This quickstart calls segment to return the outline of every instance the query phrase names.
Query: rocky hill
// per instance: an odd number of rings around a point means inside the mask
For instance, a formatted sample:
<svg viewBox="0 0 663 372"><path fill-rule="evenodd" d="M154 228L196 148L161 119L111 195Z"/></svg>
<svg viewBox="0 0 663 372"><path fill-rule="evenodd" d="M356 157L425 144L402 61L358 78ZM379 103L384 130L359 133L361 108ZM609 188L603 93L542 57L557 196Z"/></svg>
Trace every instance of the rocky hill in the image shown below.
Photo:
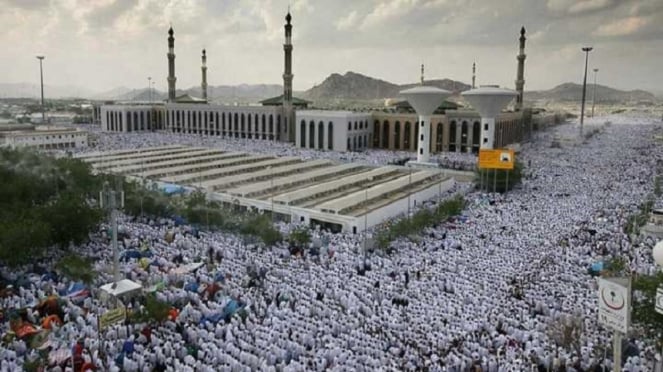
<svg viewBox="0 0 663 372"><path fill-rule="evenodd" d="M417 83L400 85L353 72L348 72L343 75L336 73L332 74L321 83L302 93L302 98L308 99L313 101L342 99L345 100L371 100L398 97L400 91L418 85ZM470 85L448 79L442 79L438 80L426 80L425 84L452 91L459 92L470 89Z"/></svg>
<svg viewBox="0 0 663 372"><path fill-rule="evenodd" d="M581 101L582 97L582 85L574 83L564 83L549 90L526 92L525 99L529 101L535 101L540 100L560 102ZM608 103L645 102L653 102L657 100L654 94L643 90L638 90L624 91L601 85L596 85L596 98L597 102ZM586 99L590 101L593 93L593 84L587 84Z"/></svg>

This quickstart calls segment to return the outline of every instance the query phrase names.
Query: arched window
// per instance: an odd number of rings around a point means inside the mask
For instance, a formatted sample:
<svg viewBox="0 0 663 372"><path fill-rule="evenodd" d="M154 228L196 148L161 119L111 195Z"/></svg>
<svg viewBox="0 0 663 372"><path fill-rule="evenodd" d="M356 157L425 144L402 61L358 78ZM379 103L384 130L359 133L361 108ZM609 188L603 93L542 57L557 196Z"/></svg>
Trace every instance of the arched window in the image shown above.
<svg viewBox="0 0 663 372"><path fill-rule="evenodd" d="M234 137L237 138L239 137L239 125L238 114L236 113L234 113L233 121Z"/></svg>
<svg viewBox="0 0 663 372"><path fill-rule="evenodd" d="M410 122L405 122L404 129L404 147L403 145L404 150L410 150L410 144L411 146L410 140L411 130L411 126Z"/></svg>
<svg viewBox="0 0 663 372"><path fill-rule="evenodd" d="M385 120L383 123L382 136L382 148L387 149L389 149L389 138L390 134L389 125L389 121Z"/></svg>
<svg viewBox="0 0 663 372"><path fill-rule="evenodd" d="M358 124L356 120L354 123L354 129L357 130L358 128Z"/></svg>
<svg viewBox="0 0 663 372"><path fill-rule="evenodd" d="M333 123L330 121L328 124L328 148L329 150L333 150Z"/></svg>
<svg viewBox="0 0 663 372"><path fill-rule="evenodd" d="M247 114L247 133L248 133L247 137L251 137L252 129L252 125L251 114Z"/></svg>
<svg viewBox="0 0 663 372"><path fill-rule="evenodd" d="M451 152L455 152L456 150L457 143L456 142L457 124L455 120L454 120L450 122L449 139L449 151Z"/></svg>
<svg viewBox="0 0 663 372"><path fill-rule="evenodd" d="M269 117L269 139L272 140L274 139L274 130L273 115L270 114Z"/></svg>
<svg viewBox="0 0 663 372"><path fill-rule="evenodd" d="M374 123L373 138L373 146L374 148L378 148L379 147L380 127L380 123L377 119Z"/></svg>
<svg viewBox="0 0 663 372"><path fill-rule="evenodd" d="M352 130L352 123L350 122L348 122L348 132Z"/></svg>
<svg viewBox="0 0 663 372"><path fill-rule="evenodd" d="M281 115L278 115L277 118L277 127L276 136L276 140L280 140L281 134Z"/></svg>
<svg viewBox="0 0 663 372"><path fill-rule="evenodd" d="M240 116L240 134L241 138L245 138L246 137L245 126L245 116L243 112Z"/></svg>
<svg viewBox="0 0 663 372"><path fill-rule="evenodd" d="M306 146L306 124L304 120L302 120L300 124L300 146L301 148L305 148Z"/></svg>
<svg viewBox="0 0 663 372"><path fill-rule="evenodd" d="M401 126L399 121L396 121L395 123L394 134L394 149L396 150L400 150L400 144L401 130Z"/></svg>
<svg viewBox="0 0 663 372"><path fill-rule="evenodd" d="M216 114L215 127L217 137L220 133L219 125L220 127L219 120L219 113L217 110Z"/></svg>
<svg viewBox="0 0 663 372"><path fill-rule="evenodd" d="M416 150L418 146L418 142L420 130L421 124L420 126L420 122L417 121L414 126L414 138L415 138L413 146L413 150Z"/></svg>
<svg viewBox="0 0 663 372"><path fill-rule="evenodd" d="M266 138L266 117L264 113L262 116L262 139L265 140Z"/></svg>
<svg viewBox="0 0 663 372"><path fill-rule="evenodd" d="M353 150L356 150L357 148L357 137L355 137L357 136L353 137ZM355 123L356 125L356 122Z"/></svg>
<svg viewBox="0 0 663 372"><path fill-rule="evenodd" d="M472 143L472 152L476 154L477 152L478 154L480 146L481 130L481 125L479 121L475 121L473 124Z"/></svg>
<svg viewBox="0 0 663 372"><path fill-rule="evenodd" d="M462 121L461 128L461 141L460 148L462 153L467 152L468 133L469 127L469 126L467 121Z"/></svg>
<svg viewBox="0 0 663 372"><path fill-rule="evenodd" d="M308 143L308 147L311 148L315 148L315 123L312 121L311 120L309 124Z"/></svg>
<svg viewBox="0 0 663 372"><path fill-rule="evenodd" d="M139 124L139 119L138 112L134 112L133 115L134 118L133 123L133 129L137 131L139 127L140 123Z"/></svg>
<svg viewBox="0 0 663 372"><path fill-rule="evenodd" d="M146 120L145 116L145 112L143 111L141 111L140 118L141 116L140 123L140 130L143 131L145 130L145 120Z"/></svg>
<svg viewBox="0 0 663 372"><path fill-rule="evenodd" d="M259 138L260 129L259 131L260 118L258 114L255 114L254 117L254 131L256 135L255 134L254 138Z"/></svg>
<svg viewBox="0 0 663 372"><path fill-rule="evenodd" d="M318 124L318 134L317 132L318 138L318 149L324 149L324 124L321 120Z"/></svg>
<svg viewBox="0 0 663 372"><path fill-rule="evenodd" d="M128 112L127 115L127 131L130 132L132 131L132 116L131 112Z"/></svg>
<svg viewBox="0 0 663 372"><path fill-rule="evenodd" d="M443 125L442 123L438 123L437 127L436 138L436 152L443 152Z"/></svg>

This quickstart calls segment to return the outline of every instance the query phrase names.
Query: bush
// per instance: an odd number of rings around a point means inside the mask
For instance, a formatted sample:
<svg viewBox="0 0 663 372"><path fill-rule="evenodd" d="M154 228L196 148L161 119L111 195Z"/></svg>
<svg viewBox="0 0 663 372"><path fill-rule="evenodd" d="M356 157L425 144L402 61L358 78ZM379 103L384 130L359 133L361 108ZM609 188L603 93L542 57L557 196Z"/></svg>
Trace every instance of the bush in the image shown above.
<svg viewBox="0 0 663 372"><path fill-rule="evenodd" d="M440 203L433 211L424 209L416 213L410 218L402 219L376 232L376 239L375 237L376 246L382 249L387 249L392 241L404 237L408 237L417 235L427 227L435 225L461 213L465 205L465 201L462 196L458 196Z"/></svg>
<svg viewBox="0 0 663 372"><path fill-rule="evenodd" d="M503 193L512 189L521 183L522 178L523 164L516 159L513 170L497 170L496 175L494 170L483 170L484 183L483 188L492 191L494 188L496 192ZM482 188L480 183L482 178L481 173L482 171L477 168L475 171L475 182L476 188ZM507 177L508 179L508 186L507 183Z"/></svg>

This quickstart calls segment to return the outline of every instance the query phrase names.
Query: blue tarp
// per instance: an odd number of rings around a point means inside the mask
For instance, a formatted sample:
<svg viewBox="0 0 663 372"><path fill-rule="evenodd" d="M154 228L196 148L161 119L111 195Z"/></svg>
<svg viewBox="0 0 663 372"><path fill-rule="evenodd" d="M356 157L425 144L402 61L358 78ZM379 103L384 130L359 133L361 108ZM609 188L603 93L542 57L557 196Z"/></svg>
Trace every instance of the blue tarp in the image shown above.
<svg viewBox="0 0 663 372"><path fill-rule="evenodd" d="M224 283L225 279L225 277L223 273L216 273L214 281Z"/></svg>
<svg viewBox="0 0 663 372"><path fill-rule="evenodd" d="M193 282L189 283L188 283L184 286L184 290L191 292L198 292L199 286L197 283Z"/></svg>
<svg viewBox="0 0 663 372"><path fill-rule="evenodd" d="M604 269L604 265L603 261L599 261L594 263L591 265L591 270L595 272L600 272Z"/></svg>
<svg viewBox="0 0 663 372"><path fill-rule="evenodd" d="M75 282L71 284L70 284L68 288L61 292L60 295L65 296L67 296L76 292L79 292L85 289L86 289L86 287L83 283L79 282Z"/></svg>
<svg viewBox="0 0 663 372"><path fill-rule="evenodd" d="M176 226L178 226L186 224L186 220L182 217L176 215L171 218L174 220Z"/></svg>
<svg viewBox="0 0 663 372"><path fill-rule="evenodd" d="M231 316L237 311L238 311L240 307L239 303L235 300L230 300L226 305L223 310L223 317Z"/></svg>
<svg viewBox="0 0 663 372"><path fill-rule="evenodd" d="M127 250L123 252L122 251L121 259L124 260L128 260L133 258L135 259L139 259L143 257L143 255L139 251L131 249L132 250Z"/></svg>
<svg viewBox="0 0 663 372"><path fill-rule="evenodd" d="M185 191L183 187L178 185L170 184L163 184L159 186L159 189L163 192L169 195L177 194L181 194Z"/></svg>
<svg viewBox="0 0 663 372"><path fill-rule="evenodd" d="M42 275L41 280L43 281L47 281L51 280L53 281L57 281L58 278L56 274L52 272L49 272Z"/></svg>
<svg viewBox="0 0 663 372"><path fill-rule="evenodd" d="M224 318L224 314L222 313L215 313L213 314L202 318L200 323L202 324L206 322L218 323L218 322Z"/></svg>

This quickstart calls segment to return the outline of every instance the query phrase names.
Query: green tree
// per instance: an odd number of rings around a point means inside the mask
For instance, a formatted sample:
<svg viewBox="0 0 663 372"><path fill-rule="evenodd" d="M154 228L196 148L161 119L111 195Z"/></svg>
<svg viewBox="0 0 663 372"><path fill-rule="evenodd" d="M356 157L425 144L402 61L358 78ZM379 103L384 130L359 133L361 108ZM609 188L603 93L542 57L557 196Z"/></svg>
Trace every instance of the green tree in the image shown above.
<svg viewBox="0 0 663 372"><path fill-rule="evenodd" d="M93 267L93 261L90 259L82 257L76 254L68 254L57 262L56 266L61 274L70 279L76 281L80 281L87 284L92 284L97 275Z"/></svg>
<svg viewBox="0 0 663 372"><path fill-rule="evenodd" d="M291 231L288 237L289 242L293 245L299 247L305 247L310 243L311 239L311 235L310 230L306 227L300 226Z"/></svg>
<svg viewBox="0 0 663 372"><path fill-rule="evenodd" d="M516 160L514 164L514 169L512 170L492 170L483 170L475 169L475 184L477 188L481 188L482 172L483 174L483 181L484 183L483 188L489 191L493 191L494 189L498 192L503 193L511 190L516 186L521 183L522 178L523 166L520 161Z"/></svg>
<svg viewBox="0 0 663 372"><path fill-rule="evenodd" d="M656 292L658 287L663 285L663 272L659 272L654 275L640 275L635 278L632 283L633 297L633 309L632 314L634 323L642 327L646 334L651 338L657 339L659 342L663 341L663 335L660 330L663 330L663 315L656 312L655 307Z"/></svg>
<svg viewBox="0 0 663 372"><path fill-rule="evenodd" d="M91 207L81 194L75 194L68 192L62 194L52 203L43 208L44 219L50 219L52 243L66 249L70 243L78 245L84 242L88 239L88 235L100 222L103 216L101 209Z"/></svg>
<svg viewBox="0 0 663 372"><path fill-rule="evenodd" d="M6 219L0 220L0 260L4 263L11 266L19 265L27 263L43 254L51 239L50 234L50 225L36 216L18 214L12 219Z"/></svg>

